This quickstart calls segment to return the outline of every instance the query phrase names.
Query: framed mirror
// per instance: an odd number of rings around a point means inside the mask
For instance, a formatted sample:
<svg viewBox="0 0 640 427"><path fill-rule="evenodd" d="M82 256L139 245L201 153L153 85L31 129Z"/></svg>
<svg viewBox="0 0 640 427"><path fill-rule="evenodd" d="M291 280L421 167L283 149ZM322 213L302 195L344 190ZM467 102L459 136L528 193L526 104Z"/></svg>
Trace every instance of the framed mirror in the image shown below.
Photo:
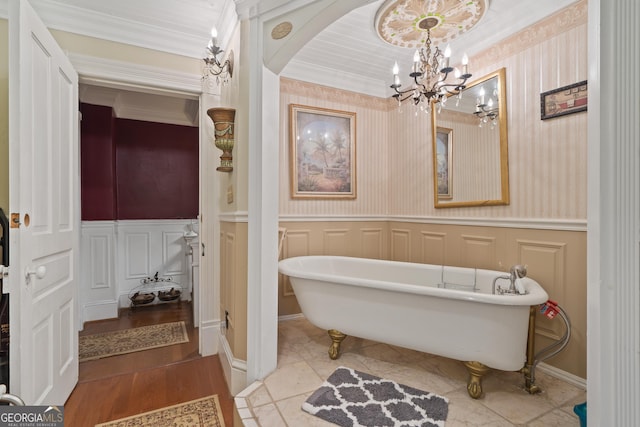
<svg viewBox="0 0 640 427"><path fill-rule="evenodd" d="M506 74L504 67L471 83L463 91L461 97L457 95L449 95L444 105L432 108L432 132L434 183L434 202L436 208L505 205L509 204L508 149L506 95Z"/></svg>

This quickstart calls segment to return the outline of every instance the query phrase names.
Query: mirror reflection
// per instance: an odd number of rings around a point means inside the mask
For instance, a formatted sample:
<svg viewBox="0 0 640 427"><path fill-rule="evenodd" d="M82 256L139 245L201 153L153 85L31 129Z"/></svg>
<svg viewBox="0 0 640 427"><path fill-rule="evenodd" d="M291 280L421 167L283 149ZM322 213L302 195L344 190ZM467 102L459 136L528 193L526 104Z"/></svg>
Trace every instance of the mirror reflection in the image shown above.
<svg viewBox="0 0 640 427"><path fill-rule="evenodd" d="M507 120L505 69L502 69L481 78L467 86L460 97L455 95L449 97L443 105L432 109L435 208L474 206L505 205L509 203L508 176Z"/></svg>

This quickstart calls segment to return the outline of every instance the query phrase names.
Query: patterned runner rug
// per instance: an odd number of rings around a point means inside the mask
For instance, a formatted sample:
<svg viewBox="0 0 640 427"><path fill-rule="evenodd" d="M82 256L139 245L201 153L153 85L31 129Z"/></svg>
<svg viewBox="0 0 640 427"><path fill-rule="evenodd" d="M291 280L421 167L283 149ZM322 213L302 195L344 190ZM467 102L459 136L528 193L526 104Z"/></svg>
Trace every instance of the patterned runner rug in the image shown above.
<svg viewBox="0 0 640 427"><path fill-rule="evenodd" d="M318 417L343 427L401 426L406 427L418 426L422 427L433 426L443 427L448 413L448 399L437 395L344 367L339 367L331 375L302 405L303 410Z"/></svg>
<svg viewBox="0 0 640 427"><path fill-rule="evenodd" d="M147 426L160 427L178 426L183 427L225 427L224 420L217 395L213 395L204 398L198 399L168 407L113 421L97 424L96 427L143 427Z"/></svg>
<svg viewBox="0 0 640 427"><path fill-rule="evenodd" d="M80 362L160 347L188 342L189 340L185 324L183 321L153 325L83 336L79 336L79 358Z"/></svg>

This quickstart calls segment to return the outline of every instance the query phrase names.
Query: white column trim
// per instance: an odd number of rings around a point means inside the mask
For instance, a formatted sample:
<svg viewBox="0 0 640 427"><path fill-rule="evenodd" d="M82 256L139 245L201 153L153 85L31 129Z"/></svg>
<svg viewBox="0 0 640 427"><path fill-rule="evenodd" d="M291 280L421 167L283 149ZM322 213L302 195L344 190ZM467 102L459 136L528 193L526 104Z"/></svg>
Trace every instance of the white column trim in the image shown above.
<svg viewBox="0 0 640 427"><path fill-rule="evenodd" d="M640 149L637 142L640 138L640 128L638 124L638 100L640 96L640 84L636 76L640 57L637 47L640 43L640 33L636 25L640 17L640 7L637 0L599 1L595 0L588 3L589 67L588 207L587 274L587 331L588 425L640 425L640 408L637 403L640 396L640 196Z"/></svg>

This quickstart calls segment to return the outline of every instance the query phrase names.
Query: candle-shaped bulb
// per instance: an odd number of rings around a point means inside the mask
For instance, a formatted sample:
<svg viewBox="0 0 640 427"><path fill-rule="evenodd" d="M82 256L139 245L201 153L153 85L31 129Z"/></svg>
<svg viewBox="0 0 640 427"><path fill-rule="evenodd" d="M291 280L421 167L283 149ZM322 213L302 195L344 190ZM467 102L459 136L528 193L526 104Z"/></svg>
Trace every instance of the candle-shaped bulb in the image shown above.
<svg viewBox="0 0 640 427"><path fill-rule="evenodd" d="M397 61L394 64L392 71L394 76L398 75L399 71L399 69Z"/></svg>
<svg viewBox="0 0 640 427"><path fill-rule="evenodd" d="M414 63L418 63L420 61L420 57L419 50L416 50L413 57L413 61Z"/></svg>
<svg viewBox="0 0 640 427"><path fill-rule="evenodd" d="M454 67L454 74L455 78L460 78L461 74L460 70L456 67L455 69Z"/></svg>
<svg viewBox="0 0 640 427"><path fill-rule="evenodd" d="M400 80L398 75L396 73L394 76L394 85L399 87L400 85Z"/></svg>
<svg viewBox="0 0 640 427"><path fill-rule="evenodd" d="M488 104L487 104L490 109L493 105L493 100L491 97L488 101Z"/></svg>
<svg viewBox="0 0 640 427"><path fill-rule="evenodd" d="M462 74L467 75L468 73L468 65L469 59L466 53L465 53L462 58L462 63L463 67Z"/></svg>
<svg viewBox="0 0 640 427"><path fill-rule="evenodd" d="M483 105L484 105L484 100L485 92L484 87L481 87L480 92L479 90L480 100L480 104Z"/></svg>
<svg viewBox="0 0 640 427"><path fill-rule="evenodd" d="M441 65L440 69L443 70L448 69L449 67L451 52L450 46L448 44L447 47L445 50L444 55L444 59ZM450 71L449 69L448 71L444 71L446 72Z"/></svg>
<svg viewBox="0 0 640 427"><path fill-rule="evenodd" d="M213 27L212 28L210 33L212 38L217 38L217 30L215 26Z"/></svg>

